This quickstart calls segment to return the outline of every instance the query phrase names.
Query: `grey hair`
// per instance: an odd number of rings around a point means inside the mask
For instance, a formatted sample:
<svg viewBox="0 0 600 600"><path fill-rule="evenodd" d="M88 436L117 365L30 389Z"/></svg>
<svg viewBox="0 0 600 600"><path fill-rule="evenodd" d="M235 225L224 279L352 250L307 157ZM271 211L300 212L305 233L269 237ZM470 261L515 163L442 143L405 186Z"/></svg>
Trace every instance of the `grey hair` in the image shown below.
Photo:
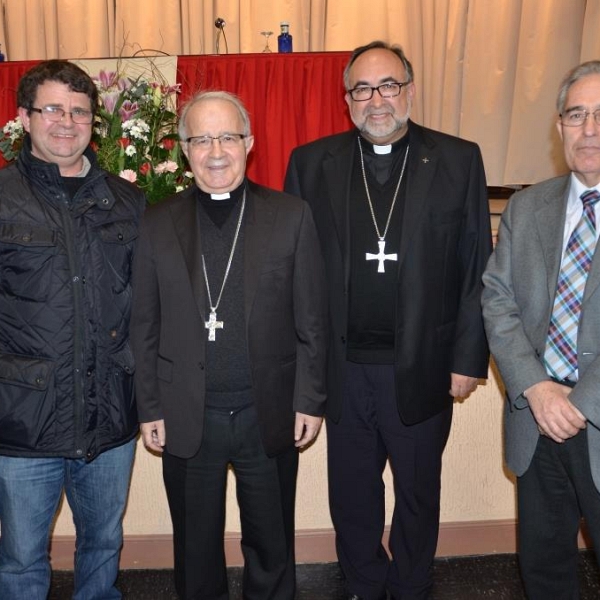
<svg viewBox="0 0 600 600"><path fill-rule="evenodd" d="M249 114L242 102L237 96L229 92L223 91L204 91L198 92L185 103L181 109L178 127L179 138L183 141L187 139L186 117L190 109L197 104L204 101L215 100L221 100L229 102L235 106L242 120L243 125L243 129L242 133L246 136L251 136L251 127Z"/></svg>
<svg viewBox="0 0 600 600"><path fill-rule="evenodd" d="M559 89L556 106L559 114L562 114L565 108L566 100L568 92L572 85L584 77L596 74L600 74L600 60L593 60L582 63L570 70L564 78Z"/></svg>
<svg viewBox="0 0 600 600"><path fill-rule="evenodd" d="M412 65L404 53L403 49L398 45L391 45L383 41L377 40L363 46L357 47L353 52L344 70L343 78L345 89L348 91L350 87L349 79L350 69L358 57L369 50L376 49L382 49L390 51L398 57L402 63L406 71L407 77L407 82L412 82L414 79L414 73Z"/></svg>

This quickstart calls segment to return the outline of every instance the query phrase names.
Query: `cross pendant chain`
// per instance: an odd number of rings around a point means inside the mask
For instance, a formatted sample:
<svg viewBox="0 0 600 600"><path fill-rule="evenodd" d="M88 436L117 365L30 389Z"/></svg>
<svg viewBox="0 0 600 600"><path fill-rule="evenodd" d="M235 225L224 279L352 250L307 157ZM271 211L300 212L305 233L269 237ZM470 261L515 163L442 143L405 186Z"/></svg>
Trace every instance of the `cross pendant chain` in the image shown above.
<svg viewBox="0 0 600 600"><path fill-rule="evenodd" d="M396 261L398 260L397 253L385 254L385 240L378 241L379 250L379 254L366 253L366 260L379 260L378 271L380 273L385 272L384 261L387 260Z"/></svg>
<svg viewBox="0 0 600 600"><path fill-rule="evenodd" d="M378 244L380 251L376 254L366 252L366 260L379 260L377 273L385 273L384 261L387 260L397 261L399 256L395 253L391 254L385 254L385 240L389 227L405 170L409 151L409 146L407 145L401 170L385 225L384 231L381 233L377 222L367 180L361 140L358 136L358 145L360 156L360 161L363 180L366 195L375 231L379 239Z"/></svg>
<svg viewBox="0 0 600 600"><path fill-rule="evenodd" d="M210 312L208 321L204 321L205 328L209 330L208 337L208 341L216 342L216 329L223 329L224 321L217 321L216 312L219 306L232 263L238 239L244 213L246 198L246 193L244 189L243 197L234 237L220 290L216 303L213 306L211 293L204 254L202 254L202 262L203 272L209 304Z"/></svg>
<svg viewBox="0 0 600 600"><path fill-rule="evenodd" d="M216 341L216 329L223 329L224 323L223 321L217 321L216 309L211 309L208 321L205 321L205 328L209 330L208 341Z"/></svg>

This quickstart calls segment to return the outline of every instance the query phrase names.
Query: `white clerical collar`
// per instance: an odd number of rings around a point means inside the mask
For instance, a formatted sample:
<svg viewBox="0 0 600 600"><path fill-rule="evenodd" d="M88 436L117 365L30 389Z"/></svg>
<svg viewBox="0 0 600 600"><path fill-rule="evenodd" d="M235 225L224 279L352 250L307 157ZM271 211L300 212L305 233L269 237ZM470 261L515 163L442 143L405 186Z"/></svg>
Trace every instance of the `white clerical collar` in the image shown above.
<svg viewBox="0 0 600 600"><path fill-rule="evenodd" d="M391 153L392 149L392 144L382 145L377 145L373 144L373 150L375 154L380 155L385 155Z"/></svg>
<svg viewBox="0 0 600 600"><path fill-rule="evenodd" d="M217 194L210 194L210 198L213 200L223 200L228 199L231 197L229 192L225 192L227 193Z"/></svg>

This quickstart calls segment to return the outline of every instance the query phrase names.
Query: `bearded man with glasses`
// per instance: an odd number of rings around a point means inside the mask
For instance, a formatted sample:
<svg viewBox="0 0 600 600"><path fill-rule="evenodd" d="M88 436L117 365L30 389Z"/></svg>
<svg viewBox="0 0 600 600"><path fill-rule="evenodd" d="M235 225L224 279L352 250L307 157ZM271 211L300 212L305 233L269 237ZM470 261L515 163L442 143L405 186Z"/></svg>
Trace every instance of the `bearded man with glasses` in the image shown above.
<svg viewBox="0 0 600 600"><path fill-rule="evenodd" d="M485 177L479 148L472 143L422 127L409 120L415 91L412 66L400 48L375 41L354 51L344 72L345 98L356 129L310 143L293 151L286 176L286 190L307 200L312 207L325 257L330 305L330 347L328 365L327 425L330 509L336 532L338 558L347 581L349 598L371 600L386 598L386 589L395 600L427 598L432 584L431 569L438 537L441 459L450 428L453 399L469 395L487 374L488 354L480 307L480 278L492 247ZM382 543L385 521L383 471L388 458L394 477L395 505L389 540L390 557Z"/></svg>
<svg viewBox="0 0 600 600"><path fill-rule="evenodd" d="M42 62L24 75L17 90L18 111L27 135L17 161L0 172L0 596L7 599L46 599L50 584L49 535L64 490L73 515L76 532L74 599L121 599L115 584L122 541L122 519L126 503L138 427L133 392L133 356L129 344L129 322L131 303L131 263L140 218L145 206L144 196L135 186L101 169L89 145L98 98L96 85L84 71L68 61L55 60Z"/></svg>

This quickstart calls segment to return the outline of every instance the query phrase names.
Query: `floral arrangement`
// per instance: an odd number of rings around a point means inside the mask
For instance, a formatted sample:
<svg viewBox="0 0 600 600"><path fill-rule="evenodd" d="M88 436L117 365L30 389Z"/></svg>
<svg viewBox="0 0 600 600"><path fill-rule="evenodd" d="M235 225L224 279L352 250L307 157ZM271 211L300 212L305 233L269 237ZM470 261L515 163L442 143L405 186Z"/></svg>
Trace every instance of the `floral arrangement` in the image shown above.
<svg viewBox="0 0 600 600"><path fill-rule="evenodd" d="M15 160L20 150L24 135L24 129L20 117L17 116L14 120L9 121L3 128L3 136L0 140L0 152L6 162L11 162Z"/></svg>
<svg viewBox="0 0 600 600"><path fill-rule="evenodd" d="M187 169L177 136L177 117L174 109L176 95L179 91L179 86L170 86L160 81L148 81L141 78L133 79L111 72L101 70L97 77L93 77L99 91L99 109L95 119L91 145L96 153L101 167L136 184L145 192L148 202L154 203L188 186L192 181L193 175ZM24 134L22 123L18 117L4 126L0 140L0 151L7 162L15 159L21 147Z"/></svg>

